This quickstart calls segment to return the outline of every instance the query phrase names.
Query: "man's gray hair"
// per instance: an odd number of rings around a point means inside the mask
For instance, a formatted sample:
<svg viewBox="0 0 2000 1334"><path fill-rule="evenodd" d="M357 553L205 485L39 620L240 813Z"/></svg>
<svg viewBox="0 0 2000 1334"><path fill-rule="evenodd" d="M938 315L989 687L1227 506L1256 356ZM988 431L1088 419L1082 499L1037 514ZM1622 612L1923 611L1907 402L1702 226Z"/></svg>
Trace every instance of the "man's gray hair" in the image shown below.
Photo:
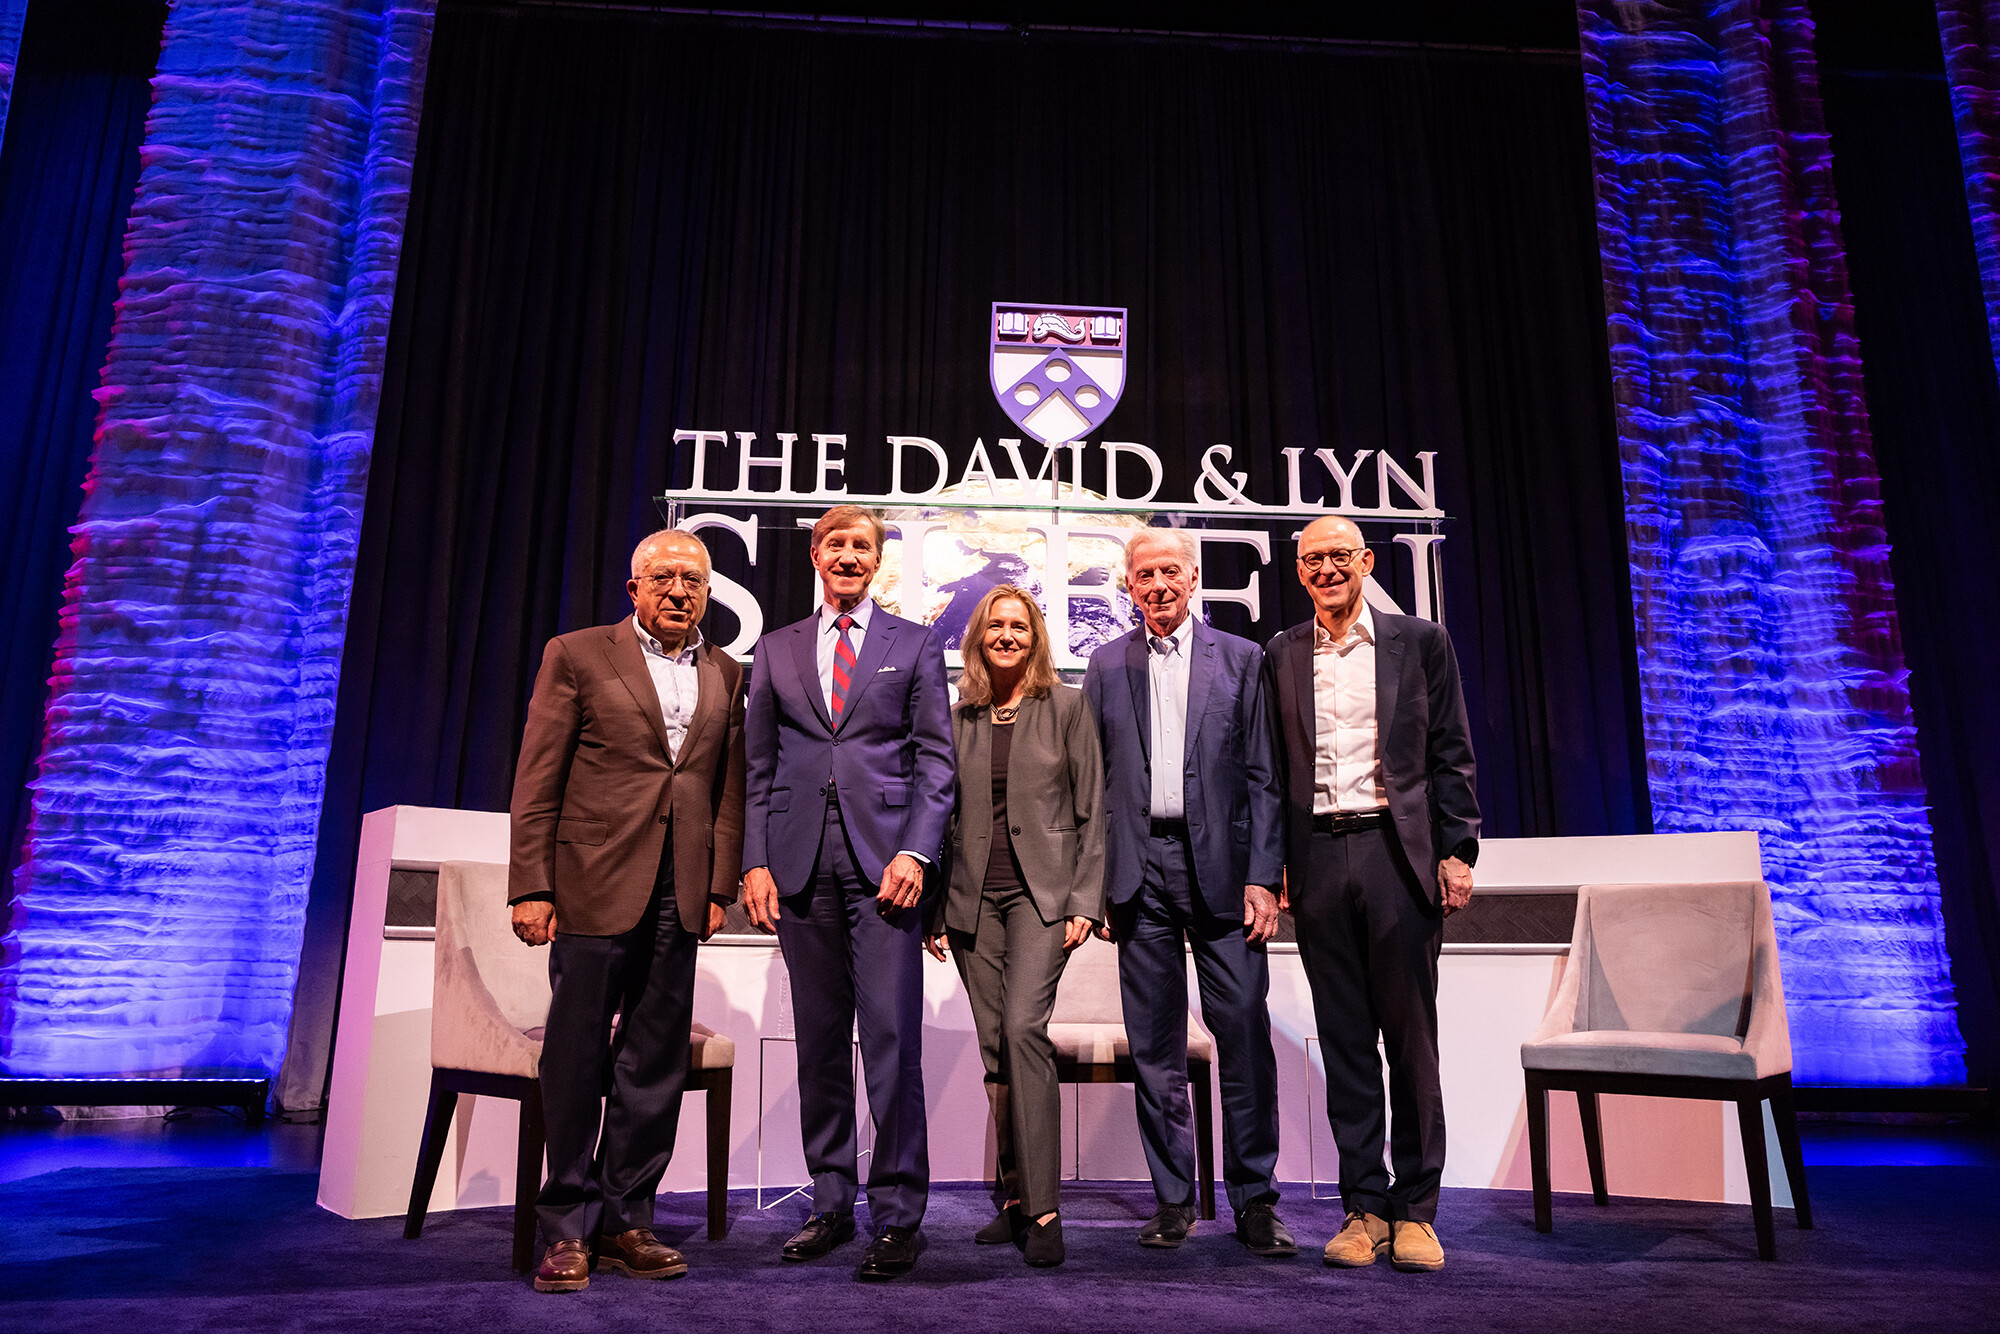
<svg viewBox="0 0 2000 1334"><path fill-rule="evenodd" d="M1183 528L1161 527L1146 527L1135 532L1125 543L1125 567L1128 572L1132 569L1139 548L1149 543L1169 545L1177 549L1191 568L1198 568L1200 556L1198 541L1192 532Z"/></svg>
<svg viewBox="0 0 2000 1334"><path fill-rule="evenodd" d="M703 573L712 572L710 556L705 544L696 534L678 528L665 528L651 533L641 540L634 549L631 558L631 576L637 578L654 551L671 539L682 538L692 543L699 552Z"/></svg>

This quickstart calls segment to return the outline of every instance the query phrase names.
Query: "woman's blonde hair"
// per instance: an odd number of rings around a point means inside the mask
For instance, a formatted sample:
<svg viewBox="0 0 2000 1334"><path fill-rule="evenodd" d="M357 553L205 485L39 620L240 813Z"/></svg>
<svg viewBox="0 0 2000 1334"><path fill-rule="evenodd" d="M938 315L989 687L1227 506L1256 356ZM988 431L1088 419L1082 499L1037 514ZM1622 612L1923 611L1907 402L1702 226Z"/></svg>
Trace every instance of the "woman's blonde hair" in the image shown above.
<svg viewBox="0 0 2000 1334"><path fill-rule="evenodd" d="M990 668L985 655L984 632L998 602L1011 599L1020 603L1025 611L1033 641L1028 655L1024 679L1024 695L1035 698L1048 698L1058 682L1044 618L1033 596L1018 586L1004 584L993 587L981 598L967 624L967 632L962 645L963 670L959 680L959 707L970 711L994 702Z"/></svg>

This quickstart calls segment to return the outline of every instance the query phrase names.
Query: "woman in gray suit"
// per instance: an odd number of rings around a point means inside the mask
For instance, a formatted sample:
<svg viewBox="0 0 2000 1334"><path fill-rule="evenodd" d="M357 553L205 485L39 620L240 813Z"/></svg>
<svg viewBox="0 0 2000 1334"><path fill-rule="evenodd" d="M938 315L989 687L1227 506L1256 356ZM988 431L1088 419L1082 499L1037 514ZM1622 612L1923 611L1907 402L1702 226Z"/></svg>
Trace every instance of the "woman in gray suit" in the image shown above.
<svg viewBox="0 0 2000 1334"><path fill-rule="evenodd" d="M1031 1266L1059 1265L1065 1257L1057 1199L1060 1166L1060 1102L1048 1023L1067 956L1103 918L1103 765L1096 726L1081 691L1058 683L1042 615L1029 593L1004 584L985 594L968 625L958 703L953 712L958 788L948 887L927 928L927 945L937 958L955 957L975 1018L995 1122L1004 1209L975 1238L985 1244L1017 1242Z"/></svg>

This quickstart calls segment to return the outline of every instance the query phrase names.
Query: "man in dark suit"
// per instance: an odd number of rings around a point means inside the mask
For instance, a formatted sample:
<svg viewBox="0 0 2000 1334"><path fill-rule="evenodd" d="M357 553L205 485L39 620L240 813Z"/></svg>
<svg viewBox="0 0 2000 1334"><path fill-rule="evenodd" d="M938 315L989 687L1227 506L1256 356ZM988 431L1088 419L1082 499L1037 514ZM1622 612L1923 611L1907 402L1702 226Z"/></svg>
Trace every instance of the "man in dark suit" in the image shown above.
<svg viewBox="0 0 2000 1334"><path fill-rule="evenodd" d="M814 1212L783 1250L785 1260L815 1260L853 1236L859 1178L850 1036L857 1028L876 1135L868 1183L870 1221L876 1233L856 1276L872 1281L911 1270L925 1243L919 1228L928 1197L927 1126L921 1067L922 981L921 912L925 867L939 855L954 803L953 755L941 639L931 628L887 614L867 597L883 551L884 525L872 511L839 505L820 518L812 530L811 558L822 584L823 604L807 619L765 635L756 646L746 721L745 904L754 925L777 933L793 990L798 1052L801 1130L814 1190Z"/></svg>
<svg viewBox="0 0 2000 1334"><path fill-rule="evenodd" d="M1420 619L1373 612L1362 595L1373 558L1354 523L1331 515L1309 524L1299 539L1298 575L1315 603L1315 619L1277 635L1268 647L1281 719L1288 897L1314 1002L1326 1069L1328 1114L1338 1149L1345 1223L1323 1252L1328 1265L1359 1267L1386 1253L1398 1270L1436 1270L1444 1264L1434 1225L1445 1154L1436 999L1443 916L1469 904L1479 825L1472 750L1454 651L1443 627ZM1394 1177L1384 1165L1385 1115L1378 1032L1389 1063Z"/></svg>
<svg viewBox="0 0 2000 1334"><path fill-rule="evenodd" d="M718 928L737 889L743 834L744 710L741 667L699 635L710 571L707 549L691 534L666 530L646 538L633 553L628 591L636 612L627 621L559 636L548 644L530 704L512 797L509 891L515 933L529 945L549 944L552 994L540 1066L549 1172L537 1206L547 1251L533 1283L538 1291L567 1292L587 1287L592 1263L646 1279L684 1274L686 1260L652 1234L655 1192L671 1157L688 1066L697 943Z"/></svg>
<svg viewBox="0 0 2000 1334"><path fill-rule="evenodd" d="M1187 1004L1183 940L1193 947L1205 1023L1217 1042L1225 1133L1225 1174L1239 1239L1256 1255L1294 1256L1297 1245L1275 1212L1278 1139L1277 1077L1267 1006L1269 972L1263 945L1276 931L1283 846L1272 720L1259 649L1248 641L1207 628L1189 615L1198 577L1197 543L1185 530L1146 529L1126 547L1126 585L1144 623L1092 654L1083 688L1099 723L1106 777L1106 889L1111 920L1104 933L1118 942L1124 1020L1136 1069L1137 1113L1159 1208L1138 1236L1145 1247L1178 1247L1194 1229L1197 1160L1186 1075Z"/></svg>

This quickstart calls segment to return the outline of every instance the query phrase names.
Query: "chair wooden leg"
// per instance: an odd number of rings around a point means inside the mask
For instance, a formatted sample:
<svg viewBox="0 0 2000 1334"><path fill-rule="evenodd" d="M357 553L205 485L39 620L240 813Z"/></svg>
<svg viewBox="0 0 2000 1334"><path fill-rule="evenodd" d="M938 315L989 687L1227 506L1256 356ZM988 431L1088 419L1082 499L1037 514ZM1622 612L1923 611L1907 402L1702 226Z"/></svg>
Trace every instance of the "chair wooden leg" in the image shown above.
<svg viewBox="0 0 2000 1334"><path fill-rule="evenodd" d="M515 1272L527 1273L534 1265L534 1247L537 1224L536 1205L541 1185L545 1140L545 1125L539 1080L533 1081L532 1090L521 1099L520 1128L517 1149L517 1186L515 1208L512 1262Z"/></svg>
<svg viewBox="0 0 2000 1334"><path fill-rule="evenodd" d="M1770 1101L1793 1201L1797 1228L1810 1230L1813 1225L1804 1164L1790 1077L1786 1075L1781 1084L1772 1089Z"/></svg>
<svg viewBox="0 0 2000 1334"><path fill-rule="evenodd" d="M1761 1099L1753 1097L1737 1102L1739 1122L1760 1256L1763 1260L1776 1260L1768 1157L1766 1153Z"/></svg>
<svg viewBox="0 0 2000 1334"><path fill-rule="evenodd" d="M1188 1065L1191 1092L1193 1097L1200 1194L1200 1217L1206 1221L1216 1218L1216 1198L1213 1141L1213 1118L1211 1064L1204 1060L1189 1060Z"/></svg>
<svg viewBox="0 0 2000 1334"><path fill-rule="evenodd" d="M1549 1153L1548 1110L1548 1089L1534 1070L1525 1071L1526 1089L1526 1106L1531 1158L1531 1180L1536 1231L1540 1233L1552 1232L1552 1212Z"/></svg>
<svg viewBox="0 0 2000 1334"><path fill-rule="evenodd" d="M729 1137L733 1071L724 1068L718 1072L707 1093L707 1146L708 1238L712 1241L723 1240L727 1234L727 1201L729 1158Z"/></svg>
<svg viewBox="0 0 2000 1334"><path fill-rule="evenodd" d="M1595 1091L1580 1091L1576 1094L1595 1204L1600 1207L1608 1205L1598 1095Z"/></svg>
<svg viewBox="0 0 2000 1334"><path fill-rule="evenodd" d="M434 1071L428 1107L403 1235L407 1239L415 1239L421 1234L458 1097L457 1093L443 1087Z"/></svg>

